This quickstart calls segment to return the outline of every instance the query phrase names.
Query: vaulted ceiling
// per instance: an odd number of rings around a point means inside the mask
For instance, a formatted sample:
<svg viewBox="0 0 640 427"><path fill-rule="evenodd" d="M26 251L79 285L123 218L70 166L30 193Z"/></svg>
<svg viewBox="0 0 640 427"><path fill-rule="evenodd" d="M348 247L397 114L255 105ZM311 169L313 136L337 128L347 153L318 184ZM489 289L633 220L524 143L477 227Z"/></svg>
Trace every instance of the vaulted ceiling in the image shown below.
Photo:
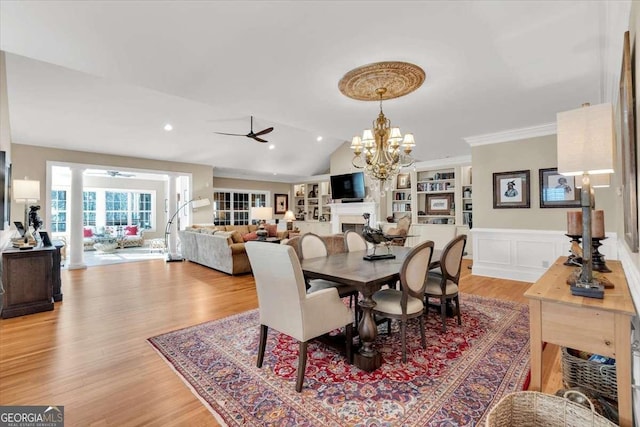
<svg viewBox="0 0 640 427"><path fill-rule="evenodd" d="M82 1L4 1L0 2L0 48L6 52L8 93L12 141L16 143L210 165L221 175L289 181L328 171L330 153L370 124L379 111L377 103L352 100L339 93L338 82L348 70L372 62L392 60L412 62L423 68L428 78L421 88L407 96L384 102L383 109L394 125L416 137L415 157L423 161L470 154L470 148L463 138L553 122L557 112L577 107L585 102L599 103L609 97L607 64L617 60L623 29L612 28L613 18L628 11L628 2L566 1L458 1L454 2L388 1ZM217 135L213 132L247 133L252 114L255 130L275 126L265 145L243 137ZM170 133L162 129L167 122L174 126Z"/></svg>

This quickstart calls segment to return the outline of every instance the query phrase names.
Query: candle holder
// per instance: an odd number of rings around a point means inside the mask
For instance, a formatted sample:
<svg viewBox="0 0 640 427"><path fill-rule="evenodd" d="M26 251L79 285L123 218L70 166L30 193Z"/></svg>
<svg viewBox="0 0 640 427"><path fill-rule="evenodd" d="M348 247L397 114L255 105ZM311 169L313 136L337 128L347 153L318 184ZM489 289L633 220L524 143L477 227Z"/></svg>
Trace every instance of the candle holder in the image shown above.
<svg viewBox="0 0 640 427"><path fill-rule="evenodd" d="M607 238L605 237L600 238L594 237L592 239L592 266L593 270L600 272L607 273L612 271L607 267L604 259L604 255L600 253L598 249L603 244L599 242Z"/></svg>
<svg viewBox="0 0 640 427"><path fill-rule="evenodd" d="M571 253L568 257L567 261L563 265L570 266L575 266L582 265L582 258L571 252ZM575 243L579 246L580 246L581 240L582 235L578 235L564 234L567 236L571 239L570 241L572 244Z"/></svg>
<svg viewBox="0 0 640 427"><path fill-rule="evenodd" d="M604 255L600 253L598 248L603 244L600 242L608 237L597 238L593 236L592 241L591 255L592 261L592 269L599 272L605 273L612 272L606 265ZM571 252L564 265L569 266L582 266L583 258ZM564 234L570 238L571 244L575 243L580 246L582 235L576 235Z"/></svg>

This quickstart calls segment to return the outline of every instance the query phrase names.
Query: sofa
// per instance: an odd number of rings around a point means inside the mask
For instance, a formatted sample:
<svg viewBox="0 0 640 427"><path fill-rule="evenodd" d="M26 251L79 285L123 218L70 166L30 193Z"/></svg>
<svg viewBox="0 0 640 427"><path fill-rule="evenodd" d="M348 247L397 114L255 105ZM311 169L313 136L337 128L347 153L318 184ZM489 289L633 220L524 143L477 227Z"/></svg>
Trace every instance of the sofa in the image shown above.
<svg viewBox="0 0 640 427"><path fill-rule="evenodd" d="M98 232L95 227L84 227L83 232L83 242L84 250L95 250L94 245L98 239L95 238L107 237L111 237L115 239L119 248L134 247L144 246L144 230L136 225L131 226L117 227L113 226L101 227Z"/></svg>
<svg viewBox="0 0 640 427"><path fill-rule="evenodd" d="M256 240L258 226L254 225L224 226L209 224L196 224L178 232L180 240L182 255L184 259L233 275L251 273L251 268L245 248L245 241ZM269 233L269 237L276 237L280 239L286 239L288 231L278 231L276 224L267 224L266 228Z"/></svg>

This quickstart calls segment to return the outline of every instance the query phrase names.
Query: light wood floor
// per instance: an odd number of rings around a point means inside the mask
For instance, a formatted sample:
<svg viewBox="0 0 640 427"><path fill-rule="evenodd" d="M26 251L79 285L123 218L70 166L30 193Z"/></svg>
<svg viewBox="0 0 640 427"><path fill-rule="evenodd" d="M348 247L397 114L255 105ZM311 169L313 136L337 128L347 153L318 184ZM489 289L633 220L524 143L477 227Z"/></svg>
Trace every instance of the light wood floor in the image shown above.
<svg viewBox="0 0 640 427"><path fill-rule="evenodd" d="M95 267L86 270L62 271L64 302L56 303L54 311L41 313L0 321L0 405L65 405L66 426L190 425L217 425L209 412L145 340L151 336L252 309L258 306L252 275L234 277L189 262L173 263L155 260L143 262ZM472 276L465 265L461 287L464 292L526 303L522 295L530 284ZM544 391L553 393L562 385L558 352L556 346L548 346L544 353L545 367L543 374Z"/></svg>

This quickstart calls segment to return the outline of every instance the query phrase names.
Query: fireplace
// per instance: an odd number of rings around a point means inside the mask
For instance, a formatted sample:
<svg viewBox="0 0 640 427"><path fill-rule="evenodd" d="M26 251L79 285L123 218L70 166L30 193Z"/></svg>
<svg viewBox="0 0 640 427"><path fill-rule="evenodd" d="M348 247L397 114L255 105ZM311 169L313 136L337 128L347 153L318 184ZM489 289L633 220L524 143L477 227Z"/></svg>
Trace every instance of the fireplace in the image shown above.
<svg viewBox="0 0 640 427"><path fill-rule="evenodd" d="M331 215L332 233L335 234L341 233L351 228L342 228L345 227L353 227L354 229L359 226L360 233L365 223L363 216L364 213L370 213L370 226L377 227L377 204L373 202L362 202L360 203L341 203L331 204Z"/></svg>
<svg viewBox="0 0 640 427"><path fill-rule="evenodd" d="M348 223L344 222L341 224L342 230L342 232L350 231L354 231L360 234L362 234L364 228L364 224L360 224Z"/></svg>

